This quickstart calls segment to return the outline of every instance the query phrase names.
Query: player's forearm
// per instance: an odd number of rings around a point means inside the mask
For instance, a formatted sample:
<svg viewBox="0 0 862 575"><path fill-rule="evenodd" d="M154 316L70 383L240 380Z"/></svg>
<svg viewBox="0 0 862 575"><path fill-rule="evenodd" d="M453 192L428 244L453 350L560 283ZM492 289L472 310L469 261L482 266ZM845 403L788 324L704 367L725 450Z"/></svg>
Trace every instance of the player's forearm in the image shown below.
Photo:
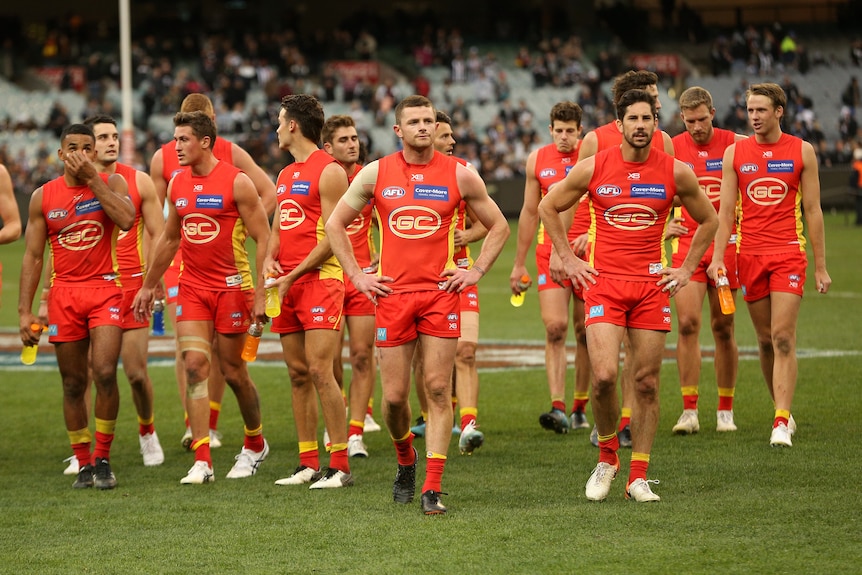
<svg viewBox="0 0 862 575"><path fill-rule="evenodd" d="M322 264L328 260L333 254L330 243L329 238L323 238L312 250L296 267L288 271L288 275L292 277L294 282L300 277L304 275L320 268Z"/></svg>
<svg viewBox="0 0 862 575"><path fill-rule="evenodd" d="M822 212L818 206L813 210L806 210L806 223L808 227L808 236L813 250L815 268L817 271L826 272L826 266L825 232Z"/></svg>
<svg viewBox="0 0 862 575"><path fill-rule="evenodd" d="M135 210L128 196L122 196L112 189L98 175L86 182L100 203L103 209L110 219L114 221L118 227L125 231L129 230L134 223L135 217Z"/></svg>
<svg viewBox="0 0 862 575"><path fill-rule="evenodd" d="M156 242L153 248L153 259L148 268L143 283L143 287L150 289L155 289L159 282L168 268L179 247L180 242L179 238L175 239L169 239L162 235Z"/></svg>
<svg viewBox="0 0 862 575"><path fill-rule="evenodd" d="M489 270L500 254L510 234L508 223L503 220L503 222L495 224L489 229L482 246L481 252L474 262L473 267L474 269L478 268L483 275Z"/></svg>
<svg viewBox="0 0 862 575"><path fill-rule="evenodd" d="M43 262L41 257L38 258L26 252L23 259L19 283L19 291L18 310L19 316L25 313L32 313L32 306L35 293L40 279Z"/></svg>
<svg viewBox="0 0 862 575"><path fill-rule="evenodd" d="M525 265L526 258L538 227L538 214L524 214L523 211L519 218L516 251L514 262L516 266L521 266Z"/></svg>
<svg viewBox="0 0 862 575"><path fill-rule="evenodd" d="M335 256L338 260L346 277L351 279L358 274L364 273L358 263L356 259L353 247L347 234L343 229L333 227L327 229L327 237L330 243L330 246Z"/></svg>
<svg viewBox="0 0 862 575"><path fill-rule="evenodd" d="M557 209L543 200L539 206L538 212L544 226L544 229L550 238L554 247L561 258L565 258L567 254L573 254L567 239L567 230L564 228Z"/></svg>
<svg viewBox="0 0 862 575"><path fill-rule="evenodd" d="M681 267L692 273L693 273L712 242L719 224L715 215L699 223L697 229L692 237L691 245ZM725 247L727 242L725 241Z"/></svg>

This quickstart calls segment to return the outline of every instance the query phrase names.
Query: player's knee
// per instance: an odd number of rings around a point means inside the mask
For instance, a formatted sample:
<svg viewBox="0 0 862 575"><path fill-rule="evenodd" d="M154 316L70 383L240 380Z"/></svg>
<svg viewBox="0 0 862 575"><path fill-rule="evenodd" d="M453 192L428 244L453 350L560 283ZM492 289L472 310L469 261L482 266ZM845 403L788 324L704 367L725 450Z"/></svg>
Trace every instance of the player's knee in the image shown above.
<svg viewBox="0 0 862 575"><path fill-rule="evenodd" d="M678 322L678 327L679 335L690 337L699 335L701 325L700 318L686 315L680 315Z"/></svg>
<svg viewBox="0 0 862 575"><path fill-rule="evenodd" d="M610 369L596 369L594 367L592 384L594 392L599 395L603 395L615 389L617 380L617 371Z"/></svg>
<svg viewBox="0 0 862 575"><path fill-rule="evenodd" d="M549 343L558 343L565 340L567 334L568 326L567 322L554 321L546 323L546 338Z"/></svg>
<svg viewBox="0 0 862 575"><path fill-rule="evenodd" d="M309 376L307 366L304 365L300 366L288 366L288 373L292 387L301 387L305 385L309 382Z"/></svg>
<svg viewBox="0 0 862 575"><path fill-rule="evenodd" d="M94 383L98 386L112 385L116 385L117 373L117 369L116 364L112 363L105 363L107 364L94 366L92 368L92 375Z"/></svg>
<svg viewBox="0 0 862 575"><path fill-rule="evenodd" d="M473 343L460 342L456 350L456 361L462 365L470 367L474 366L476 362L476 353L477 345Z"/></svg>
<svg viewBox="0 0 862 575"><path fill-rule="evenodd" d="M715 342L717 343L728 343L734 339L734 325L732 319L728 321L724 318L717 320L713 320L711 326Z"/></svg>
<svg viewBox="0 0 862 575"><path fill-rule="evenodd" d="M774 350L783 355L789 355L795 350L795 339L791 333L778 332L773 334L773 346Z"/></svg>
<svg viewBox="0 0 862 575"><path fill-rule="evenodd" d="M364 349L357 351L351 352L350 359L352 368L354 372L366 373L371 370L372 353L371 350Z"/></svg>
<svg viewBox="0 0 862 575"><path fill-rule="evenodd" d="M650 401L658 401L658 377L654 374L648 374L646 375L635 378L634 385L635 393L643 399Z"/></svg>

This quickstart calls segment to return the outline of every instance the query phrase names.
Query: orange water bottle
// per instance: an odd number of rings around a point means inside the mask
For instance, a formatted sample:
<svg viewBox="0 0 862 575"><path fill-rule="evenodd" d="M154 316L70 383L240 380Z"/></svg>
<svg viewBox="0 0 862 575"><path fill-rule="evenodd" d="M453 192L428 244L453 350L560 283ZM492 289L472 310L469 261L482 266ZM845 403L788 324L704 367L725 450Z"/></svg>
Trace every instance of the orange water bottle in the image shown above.
<svg viewBox="0 0 862 575"><path fill-rule="evenodd" d="M723 314L728 315L735 313L735 304L730 286L729 280L725 274L724 270L718 270L716 281L716 285L720 307Z"/></svg>
<svg viewBox="0 0 862 575"><path fill-rule="evenodd" d="M21 354L21 362L25 365L33 365L36 361L38 349L38 343L33 345L23 347ZM30 325L30 329L35 333L41 334L45 329L39 323L34 323Z"/></svg>
<svg viewBox="0 0 862 575"><path fill-rule="evenodd" d="M241 356L244 361L248 362L252 362L256 360L258 348L263 331L263 324L254 322L249 326Z"/></svg>
<svg viewBox="0 0 862 575"><path fill-rule="evenodd" d="M525 300L526 290L531 286L531 279L529 275L525 274L522 275L517 284L518 294L511 294L510 301L511 305L515 307L521 307Z"/></svg>

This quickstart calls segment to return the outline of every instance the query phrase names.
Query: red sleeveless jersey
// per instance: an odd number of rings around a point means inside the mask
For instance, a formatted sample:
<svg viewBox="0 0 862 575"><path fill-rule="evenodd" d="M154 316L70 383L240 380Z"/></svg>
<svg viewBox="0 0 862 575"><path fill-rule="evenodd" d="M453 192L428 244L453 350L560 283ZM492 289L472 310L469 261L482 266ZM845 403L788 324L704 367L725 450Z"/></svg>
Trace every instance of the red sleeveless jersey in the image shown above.
<svg viewBox="0 0 862 575"><path fill-rule="evenodd" d="M135 210L135 218L132 228L126 231L119 230L116 247L116 255L122 280L134 277L141 277L145 272L145 264L143 252L143 240L144 228L141 209L142 200L137 185L137 169L120 163L116 163L116 172L124 177L127 183L129 196Z"/></svg>
<svg viewBox="0 0 862 575"><path fill-rule="evenodd" d="M42 212L45 220L51 260L53 267L51 286L93 287L120 286L118 270L114 249L118 228L103 209L92 190L86 185L68 186L62 176L45 184L42 188ZM106 183L109 174L99 174Z"/></svg>
<svg viewBox="0 0 862 575"><path fill-rule="evenodd" d="M176 208L182 222L182 237L180 246L183 254L183 269L178 283L213 291L234 291L254 288L248 256L245 247L247 230L237 208L233 193L235 179L241 170L224 161L219 161L209 175L195 177L190 170L183 170L174 176L171 188L171 200Z"/></svg>
<svg viewBox="0 0 862 575"><path fill-rule="evenodd" d="M561 181L576 164L580 145L580 140L572 152L564 153L558 151L555 144L549 144L540 148L537 152L534 174L539 183L541 198L546 196L551 185ZM537 236L537 244L542 245L550 245L551 241L545 230L543 225L540 221ZM569 231L569 240L574 238L574 222L572 227Z"/></svg>
<svg viewBox="0 0 862 575"><path fill-rule="evenodd" d="M595 170L588 187L591 218L589 262L601 274L614 279L630 281L657 281L657 274L666 261L664 244L665 224L676 193L674 174L674 157L652 146L648 159L644 163L625 162L620 147L612 147L595 155Z"/></svg>
<svg viewBox="0 0 862 575"><path fill-rule="evenodd" d="M712 140L704 145L698 145L687 131L676 136L672 139L674 146L674 156L685 163L695 171L701 189L712 203L715 209L719 210L723 155L727 147L735 142L735 132L714 127ZM676 216L683 219L683 225L689 229L687 233L673 240L673 253L687 253L693 236L698 226L697 222L693 219L684 207L678 207L674 209ZM735 243L735 235L736 231L735 224L729 243Z"/></svg>
<svg viewBox="0 0 862 575"><path fill-rule="evenodd" d="M325 235L319 189L320 176L325 167L337 161L323 150L315 150L305 162L296 162L287 166L279 173L276 185L276 193L278 208L280 246L278 256L278 261L285 272L295 269L321 241ZM326 278L343 280L343 274L339 263L333 255L322 264L317 273L307 273L297 279L296 284Z"/></svg>
<svg viewBox="0 0 862 575"><path fill-rule="evenodd" d="M394 281L388 285L398 293L418 291L439 290L444 279L440 274L447 269L454 269L454 231L457 224L457 209L462 200L456 177L458 162L453 158L435 151L432 160L427 164L407 164L401 151L391 154L379 160L378 178L374 190L374 203L379 216L381 235L381 248L379 274L392 277Z"/></svg>
<svg viewBox="0 0 862 575"><path fill-rule="evenodd" d="M172 141L161 146L163 163L162 176L165 182L168 182L179 172L187 167L180 166L175 147L175 143ZM218 159L233 165L232 148L232 142L223 138L217 137L213 149L213 155Z"/></svg>
<svg viewBox="0 0 862 575"><path fill-rule="evenodd" d="M802 152L802 139L783 133L775 144L759 144L753 136L736 143L733 167L737 174L740 203L739 228L737 243L738 253L761 255L805 251L805 239L802 232L800 179L803 167Z"/></svg>

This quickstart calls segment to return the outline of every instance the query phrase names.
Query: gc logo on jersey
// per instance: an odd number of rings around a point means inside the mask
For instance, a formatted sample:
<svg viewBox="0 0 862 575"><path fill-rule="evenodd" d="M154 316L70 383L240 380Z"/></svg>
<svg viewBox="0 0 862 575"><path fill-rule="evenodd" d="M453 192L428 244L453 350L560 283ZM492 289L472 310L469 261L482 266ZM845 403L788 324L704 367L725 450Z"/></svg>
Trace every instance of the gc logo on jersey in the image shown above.
<svg viewBox="0 0 862 575"><path fill-rule="evenodd" d="M442 217L432 209L422 206L405 206L393 210L389 216L388 225L393 234L404 239L422 239L430 236L439 230L442 224Z"/></svg>
<svg viewBox="0 0 862 575"><path fill-rule="evenodd" d="M91 220L83 220L69 225L58 233L58 243L64 248L73 251L83 251L91 249L99 243L104 235L104 227L100 222Z"/></svg>
<svg viewBox="0 0 862 575"><path fill-rule="evenodd" d="M287 199L279 204L279 229L286 231L293 229L300 225L306 218L305 214L301 206L295 200Z"/></svg>
<svg viewBox="0 0 862 575"><path fill-rule="evenodd" d="M659 218L657 212L650 207L638 204L620 204L605 211L604 216L607 223L613 227L623 230L637 231L645 229L657 223Z"/></svg>
<svg viewBox="0 0 862 575"><path fill-rule="evenodd" d="M720 196L721 179L713 176L704 176L699 178L700 189L703 191L710 200L714 202L718 200Z"/></svg>
<svg viewBox="0 0 862 575"><path fill-rule="evenodd" d="M219 223L212 217L197 213L193 213L184 217L182 223L184 235L187 241L193 244L204 244L212 241L218 236L220 229Z"/></svg>
<svg viewBox="0 0 862 575"><path fill-rule="evenodd" d="M747 186L746 193L751 201L757 205L766 206L776 205L784 199L788 192L788 185L784 182L776 178L766 177L755 180Z"/></svg>
<svg viewBox="0 0 862 575"><path fill-rule="evenodd" d="M362 232L366 220L364 215L360 213L346 228L348 235L354 235L358 233Z"/></svg>

